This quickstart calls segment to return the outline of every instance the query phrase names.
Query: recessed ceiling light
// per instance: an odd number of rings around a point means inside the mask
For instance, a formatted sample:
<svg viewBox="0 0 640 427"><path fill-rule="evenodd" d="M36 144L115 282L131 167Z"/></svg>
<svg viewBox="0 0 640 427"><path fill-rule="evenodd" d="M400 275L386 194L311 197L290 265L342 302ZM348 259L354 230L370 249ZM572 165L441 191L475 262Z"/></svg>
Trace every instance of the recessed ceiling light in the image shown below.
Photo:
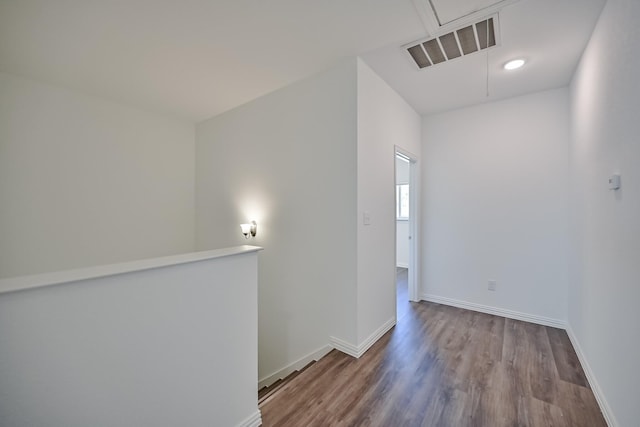
<svg viewBox="0 0 640 427"><path fill-rule="evenodd" d="M507 70L514 70L519 68L523 66L526 60L522 59L516 59L508 62L504 65L504 69Z"/></svg>

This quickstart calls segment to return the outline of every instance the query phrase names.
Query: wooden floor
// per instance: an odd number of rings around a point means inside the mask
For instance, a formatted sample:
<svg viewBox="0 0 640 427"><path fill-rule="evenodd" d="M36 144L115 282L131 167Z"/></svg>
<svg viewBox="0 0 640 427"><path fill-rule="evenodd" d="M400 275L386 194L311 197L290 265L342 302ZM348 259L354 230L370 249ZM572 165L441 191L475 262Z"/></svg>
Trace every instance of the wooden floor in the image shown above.
<svg viewBox="0 0 640 427"><path fill-rule="evenodd" d="M408 310L395 327L384 336L360 358L356 359L334 350L284 386L261 404L263 426L447 426L497 427L502 426L568 426L591 427L606 426L605 422L566 333L561 330L427 302L408 303Z"/></svg>
<svg viewBox="0 0 640 427"><path fill-rule="evenodd" d="M400 320L407 314L411 307L409 303L408 288L408 269L399 267L396 270L396 297L397 319Z"/></svg>

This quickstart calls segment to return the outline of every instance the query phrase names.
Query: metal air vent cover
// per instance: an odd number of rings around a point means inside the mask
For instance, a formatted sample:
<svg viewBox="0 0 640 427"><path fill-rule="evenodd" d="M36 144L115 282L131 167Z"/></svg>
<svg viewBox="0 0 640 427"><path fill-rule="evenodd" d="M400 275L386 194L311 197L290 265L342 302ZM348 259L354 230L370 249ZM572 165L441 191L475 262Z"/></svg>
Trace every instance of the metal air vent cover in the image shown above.
<svg viewBox="0 0 640 427"><path fill-rule="evenodd" d="M497 14L472 24L469 24L465 26L434 38L422 41L411 43L403 47L420 70L421 69L432 66L499 45L498 17Z"/></svg>

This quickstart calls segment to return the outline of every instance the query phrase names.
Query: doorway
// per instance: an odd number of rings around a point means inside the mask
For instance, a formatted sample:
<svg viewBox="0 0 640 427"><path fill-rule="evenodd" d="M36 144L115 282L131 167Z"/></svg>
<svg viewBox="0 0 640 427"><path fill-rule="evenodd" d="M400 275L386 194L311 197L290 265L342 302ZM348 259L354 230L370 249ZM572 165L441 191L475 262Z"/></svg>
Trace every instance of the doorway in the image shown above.
<svg viewBox="0 0 640 427"><path fill-rule="evenodd" d="M410 153L396 146L395 151L395 180L396 202L396 319L400 320L408 310L410 301L419 301L417 284L418 272L418 225L418 171L417 158Z"/></svg>

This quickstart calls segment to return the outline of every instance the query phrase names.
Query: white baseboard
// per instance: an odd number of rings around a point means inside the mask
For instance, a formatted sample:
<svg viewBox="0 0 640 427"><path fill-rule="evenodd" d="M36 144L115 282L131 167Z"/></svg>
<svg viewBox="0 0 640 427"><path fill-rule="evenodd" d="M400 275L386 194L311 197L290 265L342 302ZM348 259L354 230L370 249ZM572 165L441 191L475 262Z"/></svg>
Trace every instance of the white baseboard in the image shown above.
<svg viewBox="0 0 640 427"><path fill-rule="evenodd" d="M421 300L452 306L485 313L528 322L562 329L566 328L566 322L562 320L549 318L541 316L504 309L470 302L427 294L420 295Z"/></svg>
<svg viewBox="0 0 640 427"><path fill-rule="evenodd" d="M314 360L318 360L329 352L334 348L330 345L326 345L321 348L316 350L297 360L285 367L265 377L258 382L258 390L259 390L274 383L278 380L284 378L295 371L302 368Z"/></svg>
<svg viewBox="0 0 640 427"><path fill-rule="evenodd" d="M284 378L295 371L301 369L313 360L318 360L327 354L334 348L353 357L358 358L362 356L373 344L395 325L396 320L395 317L387 321L362 343L358 347L352 344L334 337L330 337L330 344L323 347L303 357L283 368L259 380L258 385L259 390L274 383L278 380Z"/></svg>
<svg viewBox="0 0 640 427"><path fill-rule="evenodd" d="M582 366L588 381L607 424L610 427L618 427L619 425L617 421L591 368L581 347L577 338L570 325L568 323L566 330L570 340L575 350L581 365Z"/></svg>
<svg viewBox="0 0 640 427"><path fill-rule="evenodd" d="M334 337L329 337L330 343L333 348L353 357L358 358L358 347L352 344L338 338Z"/></svg>
<svg viewBox="0 0 640 427"><path fill-rule="evenodd" d="M237 425L236 427L257 427L261 426L262 422L260 409L256 411L256 412L246 419Z"/></svg>
<svg viewBox="0 0 640 427"><path fill-rule="evenodd" d="M346 354L359 359L368 349L396 324L396 320L395 317L388 320L358 346L352 344L335 337L330 337L330 344L336 349Z"/></svg>
<svg viewBox="0 0 640 427"><path fill-rule="evenodd" d="M375 331L366 339L358 346L358 358L360 357L388 331L395 326L396 322L395 316L388 320Z"/></svg>

